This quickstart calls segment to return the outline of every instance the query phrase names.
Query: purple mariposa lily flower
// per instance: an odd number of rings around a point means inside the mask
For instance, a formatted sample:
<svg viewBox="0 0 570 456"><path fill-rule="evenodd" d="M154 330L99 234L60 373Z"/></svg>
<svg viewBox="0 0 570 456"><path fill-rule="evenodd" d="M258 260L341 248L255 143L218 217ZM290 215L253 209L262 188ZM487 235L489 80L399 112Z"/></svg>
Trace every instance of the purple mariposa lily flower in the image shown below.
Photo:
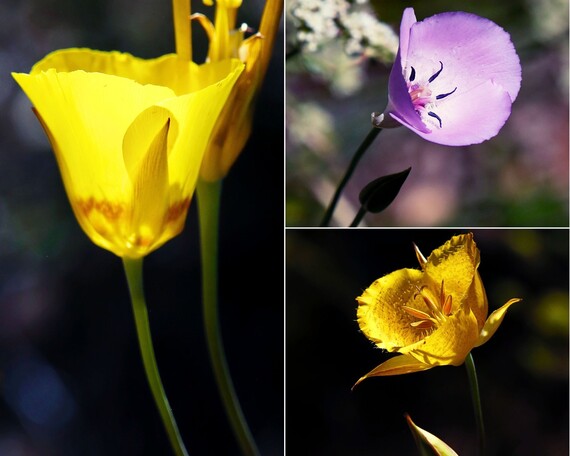
<svg viewBox="0 0 570 456"><path fill-rule="evenodd" d="M388 106L382 115L373 114L373 125L383 128L404 125L428 141L445 145L458 146L480 143L495 136L506 122L521 85L521 70L520 61L508 33L490 20L466 12L449 12L438 14L417 22L413 8L405 8L400 28L400 46L389 79Z"/></svg>

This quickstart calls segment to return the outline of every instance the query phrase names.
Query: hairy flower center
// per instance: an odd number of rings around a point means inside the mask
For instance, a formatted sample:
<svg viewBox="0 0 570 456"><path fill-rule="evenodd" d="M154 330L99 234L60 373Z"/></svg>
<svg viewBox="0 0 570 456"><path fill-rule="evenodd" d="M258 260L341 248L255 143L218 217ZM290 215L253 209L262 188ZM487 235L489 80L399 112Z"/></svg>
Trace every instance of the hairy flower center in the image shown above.
<svg viewBox="0 0 570 456"><path fill-rule="evenodd" d="M417 319L409 324L414 328L419 329L430 329L435 328L442 323L451 315L452 309L452 296L445 293L443 280L438 295L431 292L427 286L420 287L414 298L421 297L427 307L428 312L404 305L402 308L406 313Z"/></svg>
<svg viewBox="0 0 570 456"><path fill-rule="evenodd" d="M442 73L444 67L442 62L440 60L440 69L438 70L425 81L421 82L421 81L416 82L416 72L415 68L411 66L410 74L407 83L408 91L415 110L421 116L425 114L437 120L440 129L443 126L441 117L433 111L433 108L437 108L437 101L441 100L454 93L457 89L457 86L450 92L438 94L434 96L430 88L430 84Z"/></svg>

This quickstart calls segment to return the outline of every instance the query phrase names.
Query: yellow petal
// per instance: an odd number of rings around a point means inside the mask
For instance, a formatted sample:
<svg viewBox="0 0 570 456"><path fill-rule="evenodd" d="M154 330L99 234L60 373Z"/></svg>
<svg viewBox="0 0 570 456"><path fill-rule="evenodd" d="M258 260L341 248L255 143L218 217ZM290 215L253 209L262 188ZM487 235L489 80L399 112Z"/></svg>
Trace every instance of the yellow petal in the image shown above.
<svg viewBox="0 0 570 456"><path fill-rule="evenodd" d="M465 358L475 345L479 334L479 330L476 318L472 312L461 309L453 315L449 317L432 332L423 339L416 343L402 348L398 351L402 353L407 353L421 362L432 365L453 365L457 366L462 364Z"/></svg>
<svg viewBox="0 0 570 456"><path fill-rule="evenodd" d="M426 443L437 455L444 456L458 456L456 452L448 445L445 442L429 432L419 427L414 423L409 415L406 415L406 419L411 430L414 435L414 438L418 438L422 441Z"/></svg>
<svg viewBox="0 0 570 456"><path fill-rule="evenodd" d="M79 71L61 73L51 70L30 75L20 74L13 75L40 114L55 141L53 145L70 199L94 197L115 202L124 201L128 196L129 183L122 157L122 144L124 133L137 115L160 100L174 96L172 89L149 85L143 86L131 80L104 74ZM111 109L115 106L121 109Z"/></svg>
<svg viewBox="0 0 570 456"><path fill-rule="evenodd" d="M493 335L496 331L501 323L509 307L513 304L521 301L520 297L511 299L501 307L490 314L480 334L475 346L479 346L483 344L489 340Z"/></svg>
<svg viewBox="0 0 570 456"><path fill-rule="evenodd" d="M480 261L480 254L473 239L473 234L469 233L453 237L442 246L431 253L425 265L426 281L431 287L435 289L440 287L443 280L446 294L452 295L453 305L453 311L461 305L473 308L474 313L478 316L487 314L487 307L486 300L481 298L485 295L477 271ZM467 292L470 293L469 300L464 299ZM480 282L473 284L474 281Z"/></svg>
<svg viewBox="0 0 570 456"><path fill-rule="evenodd" d="M170 126L176 122L164 108L152 107L141 113L129 127L125 135L123 143L123 154L128 174L132 183L132 208L130 217L124 237L127 241L125 246L127 250L122 256L139 257L141 253L153 249L165 230L167 209L169 205L168 163L167 158Z"/></svg>
<svg viewBox="0 0 570 456"><path fill-rule="evenodd" d="M88 72L97 72L133 80L143 85L149 84L171 88L177 96L196 91L218 82L225 78L231 70L238 62L227 61L199 65L185 60L174 54L169 54L153 59L141 59L130 54L116 51L107 52L81 48L72 48L55 51L49 54L33 66L30 74L36 74L50 69L54 69L59 72L70 72L80 70Z"/></svg>
<svg viewBox="0 0 570 456"><path fill-rule="evenodd" d="M375 281L357 300L359 304L357 312L357 318L361 331L379 347L391 351L398 351L401 347L410 345L422 340L424 336L423 332L414 328L409 324L416 320L410 314L403 310L402 306L418 308L415 304L414 298L421 284L423 272L412 269L402 269L387 275Z"/></svg>
<svg viewBox="0 0 570 456"><path fill-rule="evenodd" d="M221 83L208 85L205 89L180 97L168 99L157 104L169 110L178 118L182 117L186 120L180 127L178 143L186 146L173 148L169 161L171 163L170 172L171 182L178 182L184 193L190 193L194 190L206 148L213 129L222 111L226 109L226 103L233 86L238 79L245 65L236 60L226 60L209 66L212 73L208 76L214 79L219 78L218 72L226 72L227 76Z"/></svg>
<svg viewBox="0 0 570 456"><path fill-rule="evenodd" d="M435 366L427 364L421 362L409 355L397 355L384 362L362 377L356 382L353 388L367 378L378 376L387 376L398 375L417 372L427 370Z"/></svg>

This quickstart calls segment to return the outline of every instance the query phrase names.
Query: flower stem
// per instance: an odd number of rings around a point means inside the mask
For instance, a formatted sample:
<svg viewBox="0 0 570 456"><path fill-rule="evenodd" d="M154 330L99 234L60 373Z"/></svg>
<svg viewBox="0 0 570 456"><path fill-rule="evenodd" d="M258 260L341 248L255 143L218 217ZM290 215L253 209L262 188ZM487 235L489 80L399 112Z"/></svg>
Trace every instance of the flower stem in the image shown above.
<svg viewBox="0 0 570 456"><path fill-rule="evenodd" d="M169 403L164 390L156 362L152 341L148 316L143 287L142 258L138 259L123 258L123 264L129 289L135 321L139 345L148 382L175 454L179 456L187 456L188 454L181 437Z"/></svg>
<svg viewBox="0 0 570 456"><path fill-rule="evenodd" d="M482 456L485 454L485 434L482 410L479 390L477 376L474 361L471 353L469 353L465 360L465 364L468 375L470 387L478 434L478 446L479 450L478 454Z"/></svg>
<svg viewBox="0 0 570 456"><path fill-rule="evenodd" d="M332 217L334 210L342 192L347 183L364 153L382 130L381 128L373 127L361 144L355 153L346 171L344 176L336 190L334 195L326 211L321 223L320 227L328 226Z"/></svg>
<svg viewBox="0 0 570 456"><path fill-rule="evenodd" d="M205 329L209 353L216 381L227 414L243 454L249 456L259 455L259 453L244 416L232 382L224 352L218 317L217 294L218 289L217 270L219 213L221 190L221 181L211 183L200 180L197 187L201 251L202 277L202 298Z"/></svg>
<svg viewBox="0 0 570 456"><path fill-rule="evenodd" d="M366 214L367 213L367 209L363 206L361 206L359 210L351 224L350 227L357 227L360 223Z"/></svg>

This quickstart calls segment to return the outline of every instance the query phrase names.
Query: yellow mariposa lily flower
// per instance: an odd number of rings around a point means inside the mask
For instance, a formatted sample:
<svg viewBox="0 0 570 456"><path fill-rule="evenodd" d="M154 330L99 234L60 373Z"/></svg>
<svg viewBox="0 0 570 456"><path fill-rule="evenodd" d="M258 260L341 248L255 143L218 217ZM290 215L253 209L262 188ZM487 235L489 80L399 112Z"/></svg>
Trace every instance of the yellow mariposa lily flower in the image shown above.
<svg viewBox="0 0 570 456"><path fill-rule="evenodd" d="M69 200L81 227L94 243L122 257L137 258L145 256L179 233L183 228L187 212L196 184L202 160L212 129L244 66L238 59L228 60L200 66L172 54L149 60L140 59L126 53L93 51L88 49L67 49L53 52L35 65L29 74L16 73L12 75L31 101L54 150Z"/></svg>
<svg viewBox="0 0 570 456"><path fill-rule="evenodd" d="M214 25L202 14L195 14L191 17L200 23L207 33L209 40L208 62L215 62L232 57L238 58L245 63L245 69L235 85L225 107L211 136L200 174L201 179L208 182L215 182L225 177L241 152L250 136L256 96L266 73L283 9L283 0L266 0L258 33L244 40L244 33L249 29L245 25L236 29L236 14L243 0L216 0L216 11ZM204 0L205 5L212 5L214 0Z"/></svg>
<svg viewBox="0 0 570 456"><path fill-rule="evenodd" d="M391 273L375 281L357 300L359 304L357 312L358 323L362 332L380 348L401 354L386 361L358 380L357 384L368 377L404 374L426 370L439 365L461 365L472 349L485 343L497 330L508 308L521 299L514 298L495 311L487 318L488 304L484 287L478 270L481 255L470 233L453 237L442 246L432 252L427 261L416 246L416 254L422 270L402 269Z"/></svg>

